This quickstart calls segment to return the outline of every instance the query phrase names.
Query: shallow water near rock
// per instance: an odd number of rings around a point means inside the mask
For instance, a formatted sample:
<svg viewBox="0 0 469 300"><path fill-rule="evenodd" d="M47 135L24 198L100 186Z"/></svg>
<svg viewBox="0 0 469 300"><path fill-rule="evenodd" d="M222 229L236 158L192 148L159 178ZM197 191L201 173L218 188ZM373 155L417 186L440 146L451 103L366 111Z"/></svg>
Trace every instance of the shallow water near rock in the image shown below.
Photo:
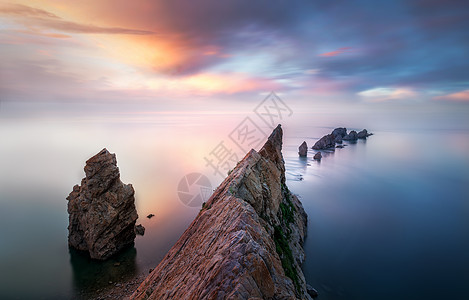
<svg viewBox="0 0 469 300"><path fill-rule="evenodd" d="M234 148L227 135L244 119L244 114L213 115L177 114L129 115L96 120L59 117L30 120L0 120L0 138L7 143L0 143L1 160L0 205L0 298L80 298L99 294L99 290L110 287L155 267L199 212L200 207L187 207L177 197L178 181L192 171L208 175L214 189L223 179L206 166L204 158L222 141ZM469 131L457 126L446 130L402 129L377 122L375 117L361 123L342 115L334 118L303 118L285 120L283 153L286 164L287 184L291 191L299 195L309 217L308 232L305 249L307 258L303 269L308 283L318 290L321 299L422 299L437 297L444 299L465 299L469 292L469 163ZM139 224L146 228L145 236L137 236L134 246L105 262L96 262L67 248L68 217L65 198L84 175L83 168L85 160L104 147L116 154L122 181L134 185ZM298 147L304 140L310 145L337 126L358 126L350 129L361 130L364 124L375 135L355 143L344 142L345 148L322 152L321 162L312 160L313 151L309 150L307 159L298 157ZM145 217L151 213L156 215L150 219Z"/></svg>

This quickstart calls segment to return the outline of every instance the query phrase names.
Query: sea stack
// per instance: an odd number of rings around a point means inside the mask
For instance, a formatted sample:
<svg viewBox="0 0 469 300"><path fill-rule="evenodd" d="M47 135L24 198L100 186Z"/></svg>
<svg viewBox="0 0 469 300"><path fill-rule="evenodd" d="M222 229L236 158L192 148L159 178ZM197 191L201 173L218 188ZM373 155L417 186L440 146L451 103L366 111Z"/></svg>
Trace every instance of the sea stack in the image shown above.
<svg viewBox="0 0 469 300"><path fill-rule="evenodd" d="M299 151L298 153L300 157L305 157L307 156L307 152L308 150L306 141L304 141L299 147Z"/></svg>
<svg viewBox="0 0 469 300"><path fill-rule="evenodd" d="M132 295L130 299L310 299L301 266L305 256L302 248L306 231L307 216L298 198L290 192L285 183L285 167L281 151L282 147L282 129L279 125L270 136L265 145L257 152L253 149L240 161L227 178L223 181L203 207L195 219L159 264Z"/></svg>
<svg viewBox="0 0 469 300"><path fill-rule="evenodd" d="M120 179L120 175L115 154L108 153L108 149L104 149L88 160L84 169L86 177L81 180L81 186L75 185L73 190L67 198L68 202L69 224L68 228L69 232L68 240L69 246L81 251L87 251L92 259L104 260L108 258L133 243L136 236L135 231L135 223L138 217L135 205L134 190L131 184L123 184Z"/></svg>

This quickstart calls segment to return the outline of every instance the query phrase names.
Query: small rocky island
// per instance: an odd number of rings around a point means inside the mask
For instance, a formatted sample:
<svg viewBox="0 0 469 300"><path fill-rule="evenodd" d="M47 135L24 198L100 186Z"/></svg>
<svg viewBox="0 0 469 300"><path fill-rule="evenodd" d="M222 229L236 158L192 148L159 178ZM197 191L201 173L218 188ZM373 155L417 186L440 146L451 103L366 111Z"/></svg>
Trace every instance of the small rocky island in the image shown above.
<svg viewBox="0 0 469 300"><path fill-rule="evenodd" d="M115 154L108 153L108 149L104 149L88 160L84 169L86 175L81 182L81 186L75 185L73 190L67 198L68 202L69 224L68 228L69 232L68 240L69 246L81 251L87 251L91 258L102 260L106 259L133 243L136 236L135 229L135 224L138 217L135 205L134 190L131 184L123 184L120 179L120 175Z"/></svg>
<svg viewBox="0 0 469 300"><path fill-rule="evenodd" d="M304 141L299 147L299 152L298 152L300 157L305 157L307 156L308 148L306 141Z"/></svg>
<svg viewBox="0 0 469 300"><path fill-rule="evenodd" d="M281 151L282 147L282 128L278 125L259 152L251 150L220 185L201 210L196 218L159 264L132 295L131 299L310 299L312 295L317 295L313 289L306 284L301 265L305 258L303 244L306 232L307 216L299 200L289 190L285 183L285 167Z"/></svg>
<svg viewBox="0 0 469 300"><path fill-rule="evenodd" d="M355 141L358 139L365 139L373 134L369 132L365 129L357 133L356 131L352 130L348 133L346 128L340 127L334 129L331 134L327 134L320 139L313 145L312 149L317 150L321 150L334 149L336 146L336 144L342 144L343 140L350 141Z"/></svg>

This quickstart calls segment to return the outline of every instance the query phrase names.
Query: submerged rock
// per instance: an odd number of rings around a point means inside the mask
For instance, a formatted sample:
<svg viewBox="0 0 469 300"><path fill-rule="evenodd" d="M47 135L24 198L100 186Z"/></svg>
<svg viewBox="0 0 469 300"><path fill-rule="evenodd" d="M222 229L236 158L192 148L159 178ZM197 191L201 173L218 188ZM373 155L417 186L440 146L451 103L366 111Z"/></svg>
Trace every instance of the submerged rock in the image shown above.
<svg viewBox="0 0 469 300"><path fill-rule="evenodd" d="M317 290L313 288L313 287L308 284L306 285L307 291L307 293L313 298L319 297L317 296L319 295L317 291Z"/></svg>
<svg viewBox="0 0 469 300"><path fill-rule="evenodd" d="M88 160L84 169L86 175L81 182L81 186L75 185L73 190L67 198L68 202L69 224L68 228L69 232L68 240L69 246L79 250L88 252L91 258L103 260L108 258L134 242L135 236L135 223L138 217L134 202L134 190L131 184L123 184L120 179L120 175L115 154L108 153L108 149L104 149Z"/></svg>
<svg viewBox="0 0 469 300"><path fill-rule="evenodd" d="M350 133L343 137L343 140L352 141L354 141L358 139L358 135L356 131L352 130L351 132L350 130Z"/></svg>
<svg viewBox="0 0 469 300"><path fill-rule="evenodd" d="M144 229L143 225L140 224L135 226L135 230L136 234L143 236L145 232L145 227Z"/></svg>
<svg viewBox="0 0 469 300"><path fill-rule="evenodd" d="M306 141L305 141L300 145L299 149L299 153L298 151L300 157L305 157L307 156L307 152L308 150Z"/></svg>
<svg viewBox="0 0 469 300"><path fill-rule="evenodd" d="M297 197L291 194L285 183L285 167L281 152L282 146L282 130L279 125L273 132L266 143L259 152L251 150L220 185L204 206L195 219L159 264L132 295L132 299L310 299L301 266L305 258L302 246L306 232L306 214Z"/></svg>
<svg viewBox="0 0 469 300"><path fill-rule="evenodd" d="M322 158L322 153L321 152L317 152L314 156L313 158L316 160L321 160Z"/></svg>
<svg viewBox="0 0 469 300"><path fill-rule="evenodd" d="M331 134L330 134L323 136L321 139L316 142L312 148L312 149L317 150L323 150L333 148L335 147L335 137Z"/></svg>

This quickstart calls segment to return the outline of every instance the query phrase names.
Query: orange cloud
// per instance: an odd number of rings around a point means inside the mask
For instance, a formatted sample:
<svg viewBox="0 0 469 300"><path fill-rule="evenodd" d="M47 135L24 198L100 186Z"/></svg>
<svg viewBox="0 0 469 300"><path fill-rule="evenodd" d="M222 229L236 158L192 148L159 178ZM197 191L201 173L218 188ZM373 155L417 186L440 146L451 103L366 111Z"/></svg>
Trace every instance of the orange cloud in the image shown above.
<svg viewBox="0 0 469 300"><path fill-rule="evenodd" d="M19 31L34 35L56 38L64 38L69 37L66 33L75 34L86 34L91 43L103 50L105 56L121 62L158 73L181 76L198 73L208 66L231 57L223 48L217 45L205 45L206 38L198 34L191 34L187 28L179 28L173 19L168 19L165 12L173 7L157 2L147 2L133 3L121 2L117 4L113 1L103 0L98 3L88 0L80 2L47 1L26 1L27 5L19 4L0 5L0 17L7 17L24 28ZM93 24L89 24L89 20L93 20Z"/></svg>
<svg viewBox="0 0 469 300"><path fill-rule="evenodd" d="M83 76L78 77L105 78L106 85L99 86L104 90L139 91L146 96L156 92L160 95L191 94L211 95L240 93L261 90L278 90L285 86L279 79L262 78L258 75L251 75L241 72L206 71L232 57L237 58L234 54L232 38L229 34L233 25L228 20L217 18L205 20L212 15L205 10L195 9L199 4L178 4L172 1L156 1L146 0L140 1L90 0L74 1L52 0L10 0L22 3L6 6L0 5L0 18L7 20L12 29L7 29L8 32L22 32L32 36L51 37L56 39L41 39L59 46L53 49L40 47L51 52L37 51L36 55L47 56L47 53L58 54L58 59L64 61L64 66ZM79 67L84 56L86 62L91 64L85 71ZM77 42L78 47L68 48L61 48ZM36 46L40 44L34 41L28 44ZM220 7L226 6L220 3Z"/></svg>
<svg viewBox="0 0 469 300"><path fill-rule="evenodd" d="M446 95L440 96L433 98L436 100L446 100L451 101L464 102L468 101L469 103L469 88L468 90L464 90L459 92L453 93Z"/></svg>
<svg viewBox="0 0 469 300"><path fill-rule="evenodd" d="M22 17L41 17L46 18L59 19L59 17L54 14L42 9L35 8L20 4L16 4L10 3L12 4L4 4L0 6L0 14L5 15L12 15Z"/></svg>
<svg viewBox="0 0 469 300"><path fill-rule="evenodd" d="M336 56L345 52L347 52L353 48L350 47L343 47L333 51L320 54L319 55L319 56L328 57Z"/></svg>
<svg viewBox="0 0 469 300"><path fill-rule="evenodd" d="M17 22L25 25L29 27L39 27L39 28L56 30L64 32L77 33L109 34L119 34L142 35L154 34L155 33L150 31L116 27L106 27L87 24L65 20L54 14L45 10L32 7L20 4L9 4L0 6L0 15L7 16L15 18Z"/></svg>
<svg viewBox="0 0 469 300"><path fill-rule="evenodd" d="M45 33L39 30L15 30L14 32L22 33L25 34L29 34L38 36L42 36L46 37L62 39L69 38L71 38L71 36L69 35L57 33Z"/></svg>

